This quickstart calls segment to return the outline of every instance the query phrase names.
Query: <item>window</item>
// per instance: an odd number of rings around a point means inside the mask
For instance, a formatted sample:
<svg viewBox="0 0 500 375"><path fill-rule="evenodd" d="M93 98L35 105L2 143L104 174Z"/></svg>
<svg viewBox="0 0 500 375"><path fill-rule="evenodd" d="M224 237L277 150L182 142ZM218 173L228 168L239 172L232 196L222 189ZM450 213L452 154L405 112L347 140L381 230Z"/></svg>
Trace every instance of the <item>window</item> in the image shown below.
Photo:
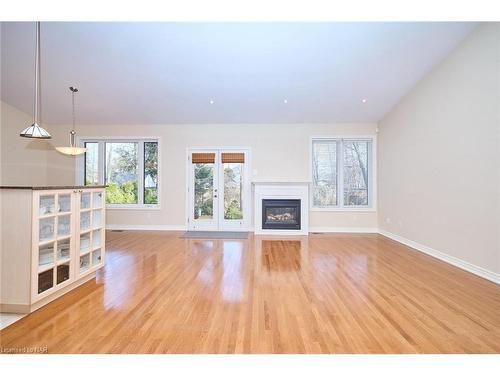
<svg viewBox="0 0 500 375"><path fill-rule="evenodd" d="M115 207L126 207L153 206L159 204L158 183L158 140L92 140L83 140L83 143L87 149L83 162L83 174L82 179L85 185L93 185L106 184L106 203Z"/></svg>
<svg viewBox="0 0 500 375"><path fill-rule="evenodd" d="M373 190L372 186L373 172L372 151L373 139L312 139L312 207L322 209L373 208Z"/></svg>

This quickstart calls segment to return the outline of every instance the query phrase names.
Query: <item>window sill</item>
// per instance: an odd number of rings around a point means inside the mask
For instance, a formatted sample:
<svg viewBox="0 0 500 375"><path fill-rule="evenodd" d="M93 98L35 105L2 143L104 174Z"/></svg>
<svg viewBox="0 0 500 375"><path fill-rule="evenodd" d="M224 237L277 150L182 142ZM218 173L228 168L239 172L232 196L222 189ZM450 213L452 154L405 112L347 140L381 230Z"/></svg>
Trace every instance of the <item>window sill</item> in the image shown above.
<svg viewBox="0 0 500 375"><path fill-rule="evenodd" d="M107 204L105 209L112 210L129 210L150 211L157 211L161 210L161 206L159 205L149 205L129 204L125 205L115 204Z"/></svg>
<svg viewBox="0 0 500 375"><path fill-rule="evenodd" d="M310 207L310 211L315 212L375 212L378 210L374 207Z"/></svg>

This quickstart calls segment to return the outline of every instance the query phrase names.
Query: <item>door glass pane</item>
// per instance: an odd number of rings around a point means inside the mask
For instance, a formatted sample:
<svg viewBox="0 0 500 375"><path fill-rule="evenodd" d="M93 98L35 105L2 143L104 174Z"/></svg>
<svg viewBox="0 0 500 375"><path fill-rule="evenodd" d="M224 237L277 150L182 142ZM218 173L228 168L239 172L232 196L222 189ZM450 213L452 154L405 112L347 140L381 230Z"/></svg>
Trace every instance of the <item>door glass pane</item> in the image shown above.
<svg viewBox="0 0 500 375"><path fill-rule="evenodd" d="M84 253L90 250L90 233L85 233L87 234L80 235L80 253Z"/></svg>
<svg viewBox="0 0 500 375"><path fill-rule="evenodd" d="M337 141L313 141L312 164L313 190L313 205L318 207L337 206Z"/></svg>
<svg viewBox="0 0 500 375"><path fill-rule="evenodd" d="M106 202L113 204L138 204L138 179L137 172L138 142L106 142L106 160L105 180L107 185L106 190Z"/></svg>
<svg viewBox="0 0 500 375"><path fill-rule="evenodd" d="M237 220L243 218L242 199L242 179L243 163L223 163L224 173L224 219L229 220Z"/></svg>
<svg viewBox="0 0 500 375"><path fill-rule="evenodd" d="M58 241L57 244L57 260L60 261L69 260L70 256L70 240L69 238L67 239Z"/></svg>
<svg viewBox="0 0 500 375"><path fill-rule="evenodd" d="M55 196L53 195L47 195L45 196L40 196L39 209L39 215L42 216L53 214L55 211L54 207L55 205Z"/></svg>
<svg viewBox="0 0 500 375"><path fill-rule="evenodd" d="M202 163L194 164L194 219L201 220L213 219L213 210L214 168L214 164Z"/></svg>
<svg viewBox="0 0 500 375"><path fill-rule="evenodd" d="M80 230L83 231L88 230L90 227L90 211L85 211L87 212L82 212L80 215Z"/></svg>
<svg viewBox="0 0 500 375"><path fill-rule="evenodd" d="M69 194L62 194L58 196L58 212L62 213L63 212L70 212L71 210L71 195Z"/></svg>
<svg viewBox="0 0 500 375"><path fill-rule="evenodd" d="M41 293L53 287L53 280L54 270L50 269L44 272L43 272L38 275L38 293Z"/></svg>
<svg viewBox="0 0 500 375"><path fill-rule="evenodd" d="M66 236L70 234L70 219L71 215L67 214L69 215L64 215L58 216L58 236Z"/></svg>
<svg viewBox="0 0 500 375"><path fill-rule="evenodd" d="M158 204L158 142L145 142L144 145L144 204Z"/></svg>
<svg viewBox="0 0 500 375"><path fill-rule="evenodd" d="M98 185L98 142L85 142L84 144L88 151L84 154L85 162L84 164L85 168L85 185Z"/></svg>
<svg viewBox="0 0 500 375"><path fill-rule="evenodd" d="M102 250L98 249L92 252L92 267L99 265L101 262L101 251Z"/></svg>
<svg viewBox="0 0 500 375"><path fill-rule="evenodd" d="M93 199L92 206L94 209L98 208L102 208L102 192L94 192L92 195Z"/></svg>
<svg viewBox="0 0 500 375"><path fill-rule="evenodd" d="M94 230L92 234L92 247L93 249L98 248L101 246L101 230Z"/></svg>
<svg viewBox="0 0 500 375"><path fill-rule="evenodd" d="M81 203L80 208L83 209L89 209L90 207L90 192L86 192L81 194Z"/></svg>
<svg viewBox="0 0 500 375"><path fill-rule="evenodd" d="M80 272L83 272L90 268L90 253L80 257Z"/></svg>
<svg viewBox="0 0 500 375"><path fill-rule="evenodd" d="M96 228L100 228L102 224L102 213L100 209L93 211L92 225L94 229Z"/></svg>
<svg viewBox="0 0 500 375"><path fill-rule="evenodd" d="M54 244L52 241L52 243L45 245L39 247L39 252L38 263L39 267L44 268L46 268L46 266L54 263Z"/></svg>
<svg viewBox="0 0 500 375"><path fill-rule="evenodd" d="M343 145L344 161L344 205L349 206L357 206L368 205L368 155L369 141L344 141Z"/></svg>
<svg viewBox="0 0 500 375"><path fill-rule="evenodd" d="M69 279L69 274L70 268L69 263L65 263L67 264L64 264L57 266L57 279L56 283L59 284Z"/></svg>
<svg viewBox="0 0 500 375"><path fill-rule="evenodd" d="M55 222L54 217L48 217L50 218L40 219L39 224L39 241L42 242L49 240L54 238L54 230Z"/></svg>

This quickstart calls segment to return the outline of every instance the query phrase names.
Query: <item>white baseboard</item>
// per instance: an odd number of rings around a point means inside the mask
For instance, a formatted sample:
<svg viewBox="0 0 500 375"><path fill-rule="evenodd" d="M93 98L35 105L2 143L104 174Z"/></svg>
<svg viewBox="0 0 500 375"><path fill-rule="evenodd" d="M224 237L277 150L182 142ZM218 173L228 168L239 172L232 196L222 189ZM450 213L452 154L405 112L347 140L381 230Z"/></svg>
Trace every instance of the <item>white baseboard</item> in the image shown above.
<svg viewBox="0 0 500 375"><path fill-rule="evenodd" d="M180 225L125 225L115 224L106 225L106 230L141 230L162 231L185 231L187 227Z"/></svg>
<svg viewBox="0 0 500 375"><path fill-rule="evenodd" d="M436 258L474 274L497 284L500 284L500 274L491 271L475 265L455 257L416 242L395 234L379 229L379 234L401 243L414 249Z"/></svg>
<svg viewBox="0 0 500 375"><path fill-rule="evenodd" d="M310 227L308 232L336 233L378 233L378 228L374 228L354 227Z"/></svg>

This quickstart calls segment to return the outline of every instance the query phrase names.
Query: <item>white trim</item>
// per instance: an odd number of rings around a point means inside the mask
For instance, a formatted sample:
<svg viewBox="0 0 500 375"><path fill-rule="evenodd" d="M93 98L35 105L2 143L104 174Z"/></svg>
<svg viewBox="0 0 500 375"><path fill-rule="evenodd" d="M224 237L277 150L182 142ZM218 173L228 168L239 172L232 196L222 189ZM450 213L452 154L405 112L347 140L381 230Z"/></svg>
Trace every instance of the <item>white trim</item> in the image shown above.
<svg viewBox="0 0 500 375"><path fill-rule="evenodd" d="M500 274L485 269L463 260L416 242L395 234L379 229L379 234L426 254L438 259L476 275L500 285Z"/></svg>
<svg viewBox="0 0 500 375"><path fill-rule="evenodd" d="M367 234L374 233L379 233L378 228L352 227L310 227L309 229L309 233L313 233L317 232L328 233L369 233Z"/></svg>
<svg viewBox="0 0 500 375"><path fill-rule="evenodd" d="M311 136L309 142L309 180L311 181L310 198L310 202L309 207L310 211L341 212L357 211L358 212L377 212L377 134L367 135L359 134L361 135L341 135L319 136ZM341 142L337 143L337 175L338 179L337 186L338 196L340 199L337 206L322 207L314 206L312 194L314 190L312 170L313 150L313 144L314 140L354 141L361 140L371 141L371 149L368 155L369 173L369 181L368 192L369 206L344 206L341 204L343 191L342 166L342 156L340 152L342 149Z"/></svg>
<svg viewBox="0 0 500 375"><path fill-rule="evenodd" d="M106 226L106 230L134 230L157 231L162 230L165 231L186 231L186 227L182 225L135 225L111 224Z"/></svg>

